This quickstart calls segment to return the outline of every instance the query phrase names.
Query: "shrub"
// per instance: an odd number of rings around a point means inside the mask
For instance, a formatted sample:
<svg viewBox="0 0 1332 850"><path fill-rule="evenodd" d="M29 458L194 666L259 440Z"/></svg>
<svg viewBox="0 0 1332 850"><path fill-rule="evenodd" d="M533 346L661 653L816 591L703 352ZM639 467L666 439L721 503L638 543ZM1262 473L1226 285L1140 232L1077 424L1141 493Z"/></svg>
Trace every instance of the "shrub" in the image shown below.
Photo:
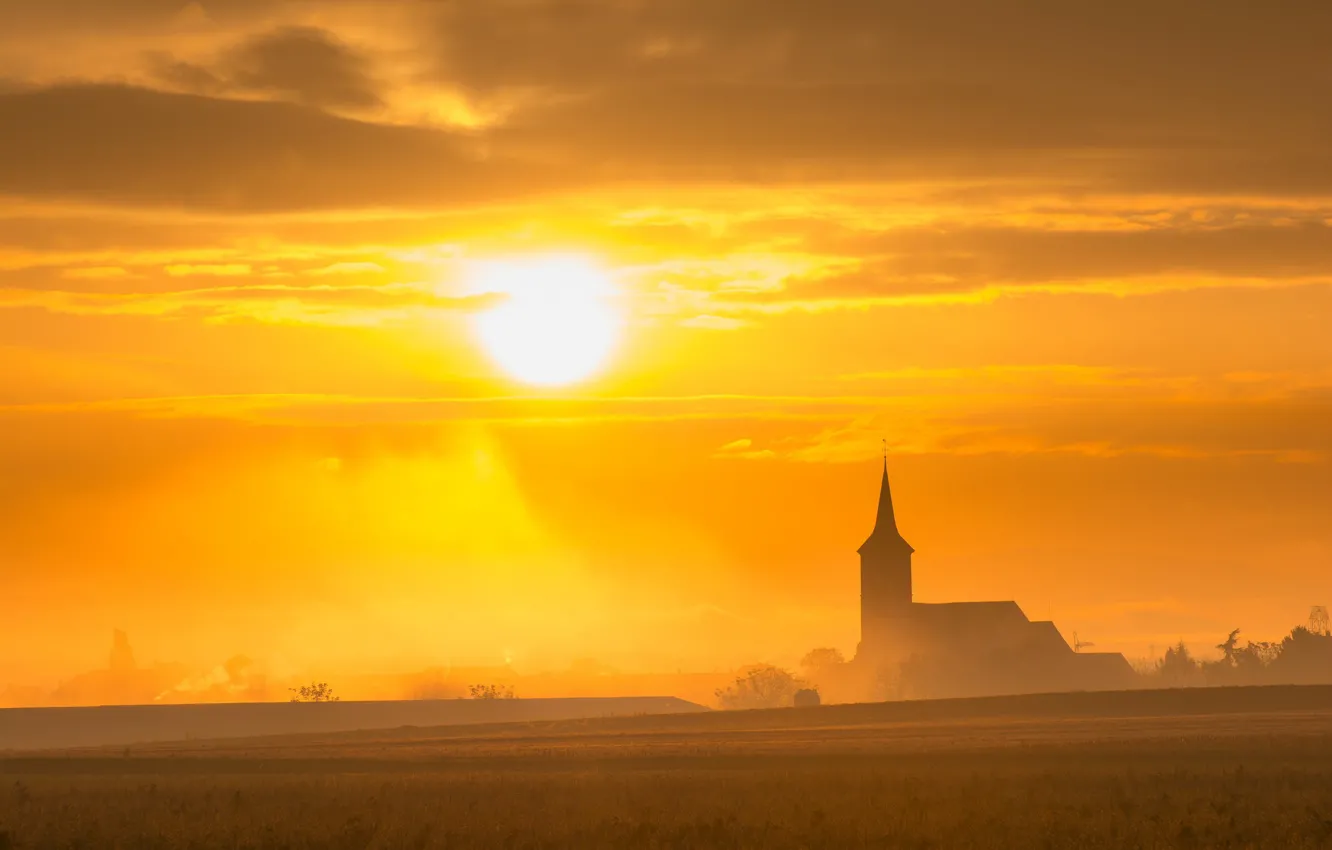
<svg viewBox="0 0 1332 850"><path fill-rule="evenodd" d="M768 665L761 665L751 669L744 675L737 678L732 686L715 691L719 704L725 709L744 709L767 708L791 705L796 691L805 683L786 670Z"/></svg>
<svg viewBox="0 0 1332 850"><path fill-rule="evenodd" d="M296 695L290 701L295 702L327 702L340 701L340 697L334 695L332 688L326 683L321 682L294 688L287 689Z"/></svg>
<svg viewBox="0 0 1332 850"><path fill-rule="evenodd" d="M474 684L469 687L470 698L481 700L516 699L512 686L504 686L493 684L486 685Z"/></svg>

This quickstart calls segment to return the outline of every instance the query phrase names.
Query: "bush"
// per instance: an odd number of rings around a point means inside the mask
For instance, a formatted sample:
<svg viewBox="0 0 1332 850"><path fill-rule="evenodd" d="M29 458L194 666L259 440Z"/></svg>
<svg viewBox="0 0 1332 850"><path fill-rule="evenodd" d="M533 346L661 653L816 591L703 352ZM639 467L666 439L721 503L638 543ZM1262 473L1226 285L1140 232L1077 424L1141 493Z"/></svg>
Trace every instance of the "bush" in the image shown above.
<svg viewBox="0 0 1332 850"><path fill-rule="evenodd" d="M743 676L737 677L733 685L715 692L720 706L725 709L747 709L768 708L792 705L795 693L806 684L787 670L768 665L753 667Z"/></svg>
<svg viewBox="0 0 1332 850"><path fill-rule="evenodd" d="M492 684L486 685L473 684L469 688L470 698L480 700L516 699L512 686L504 686Z"/></svg>
<svg viewBox="0 0 1332 850"><path fill-rule="evenodd" d="M323 682L287 689L295 695L290 702L327 702L340 701L340 697L336 696L329 685Z"/></svg>

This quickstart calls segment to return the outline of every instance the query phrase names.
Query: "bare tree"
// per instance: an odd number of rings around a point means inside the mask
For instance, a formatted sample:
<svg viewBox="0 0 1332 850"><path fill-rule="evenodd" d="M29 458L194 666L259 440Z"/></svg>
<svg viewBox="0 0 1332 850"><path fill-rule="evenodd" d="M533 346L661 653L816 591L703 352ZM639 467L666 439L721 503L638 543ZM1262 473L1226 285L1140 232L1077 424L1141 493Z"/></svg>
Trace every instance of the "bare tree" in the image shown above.
<svg viewBox="0 0 1332 850"><path fill-rule="evenodd" d="M333 694L332 688L326 683L321 682L288 689L295 695L290 702L329 702L340 701L340 697Z"/></svg>
<svg viewBox="0 0 1332 850"><path fill-rule="evenodd" d="M801 668L810 671L818 671L837 666L845 663L845 656L836 648L825 647L810 650L800 661Z"/></svg>
<svg viewBox="0 0 1332 850"><path fill-rule="evenodd" d="M744 709L767 708L791 705L795 694L805 683L786 670L768 665L762 665L751 669L744 675L736 678L732 686L715 692L719 704L726 709Z"/></svg>

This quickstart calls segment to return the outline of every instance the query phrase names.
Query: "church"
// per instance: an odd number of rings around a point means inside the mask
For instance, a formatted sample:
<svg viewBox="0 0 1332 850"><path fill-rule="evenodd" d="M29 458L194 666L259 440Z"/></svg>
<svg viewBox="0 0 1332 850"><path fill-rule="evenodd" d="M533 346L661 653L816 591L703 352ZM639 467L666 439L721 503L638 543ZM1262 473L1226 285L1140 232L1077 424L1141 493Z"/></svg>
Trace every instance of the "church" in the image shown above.
<svg viewBox="0 0 1332 850"><path fill-rule="evenodd" d="M1015 601L923 603L913 599L912 557L915 551L897 528L885 457L875 526L859 550L861 589L861 639L855 658L856 665L892 679L897 696L917 698L1082 690L1110 690L1132 687L1136 675L1122 654L1080 652L1069 646L1052 621L1031 621Z"/></svg>

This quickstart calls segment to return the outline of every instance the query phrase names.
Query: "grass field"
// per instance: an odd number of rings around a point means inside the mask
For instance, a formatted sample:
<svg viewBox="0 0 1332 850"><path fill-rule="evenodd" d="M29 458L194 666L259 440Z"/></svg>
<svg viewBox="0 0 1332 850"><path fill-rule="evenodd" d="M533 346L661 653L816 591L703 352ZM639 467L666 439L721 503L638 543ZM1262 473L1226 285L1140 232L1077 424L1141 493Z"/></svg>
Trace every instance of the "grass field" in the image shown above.
<svg viewBox="0 0 1332 850"><path fill-rule="evenodd" d="M303 736L46 754L0 759L0 848L83 847L321 847L690 848L911 847L915 848L1332 847L1332 689L1197 691L1180 696L1096 695L651 717Z"/></svg>

